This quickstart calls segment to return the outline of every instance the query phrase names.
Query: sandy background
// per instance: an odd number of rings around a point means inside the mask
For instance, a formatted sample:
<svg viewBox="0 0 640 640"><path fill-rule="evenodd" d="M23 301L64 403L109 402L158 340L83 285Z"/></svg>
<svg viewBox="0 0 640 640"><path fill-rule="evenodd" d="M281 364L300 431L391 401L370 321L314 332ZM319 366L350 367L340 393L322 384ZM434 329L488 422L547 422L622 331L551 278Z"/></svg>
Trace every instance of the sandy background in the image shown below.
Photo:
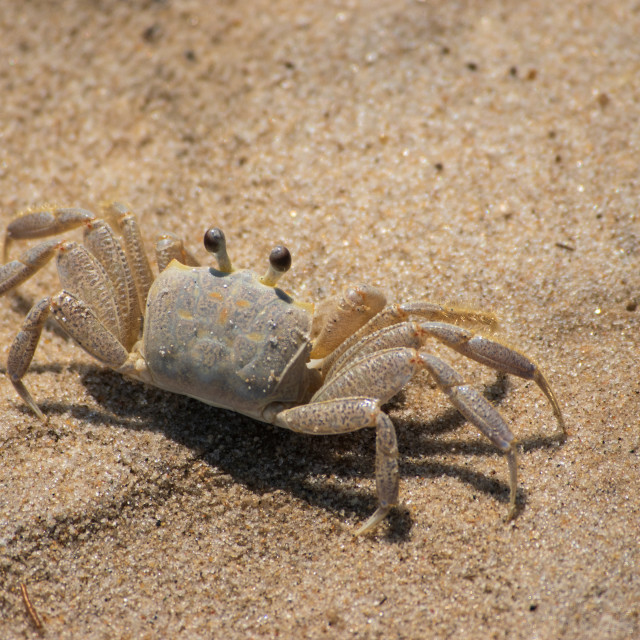
<svg viewBox="0 0 640 640"><path fill-rule="evenodd" d="M535 385L502 377L449 354L445 356L497 404L520 442L519 518L508 523L507 461L448 405L423 375L389 405L401 446L402 505L374 535L355 539L352 532L374 509L373 432L323 439L289 433L122 379L97 365L54 328L46 330L26 381L51 421L43 426L26 410L3 375L0 379L0 637L37 637L19 594L24 582L51 638L290 638L631 638L640 633L639 326L640 4L634 2L408 2L373 0L366 2L34 1L0 1L0 220L2 227L26 206L51 202L97 209L102 201L120 198L138 211L150 250L161 229L186 237L203 262L202 231L213 223L225 228L233 262L262 271L271 246L286 242L295 260L282 285L304 300L321 300L352 280L381 285L393 301L422 297L493 310L501 316L504 335L542 363L561 401L571 437L560 444L551 410ZM1 372L18 325L33 301L57 288L54 268L49 268L3 300L0 315Z"/></svg>

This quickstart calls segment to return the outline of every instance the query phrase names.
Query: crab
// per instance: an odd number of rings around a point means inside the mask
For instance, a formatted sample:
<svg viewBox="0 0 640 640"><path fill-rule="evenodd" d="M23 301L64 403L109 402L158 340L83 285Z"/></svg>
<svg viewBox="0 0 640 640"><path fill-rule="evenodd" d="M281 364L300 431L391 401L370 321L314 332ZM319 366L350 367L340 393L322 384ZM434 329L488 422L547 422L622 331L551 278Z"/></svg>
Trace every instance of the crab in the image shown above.
<svg viewBox="0 0 640 640"><path fill-rule="evenodd" d="M155 246L159 275L154 277L134 214L117 202L107 208L101 218L84 209L47 207L22 213L8 225L0 276L0 295L16 288L55 256L62 290L33 304L10 348L6 373L19 395L41 421L47 420L23 382L47 318L51 315L73 340L102 363L127 377L300 433L320 435L339 434L370 427L376 430L375 476L378 508L355 533L360 534L376 528L399 501L398 449L394 425L382 407L419 372L425 370L454 406L508 457L510 495L509 517L516 515L517 461L514 437L504 419L485 397L466 382L449 364L424 349L430 339L495 370L535 381L547 398L556 417L561 438L567 433L557 398L539 366L521 352L475 331L493 328L497 321L492 313L447 307L424 300L389 305L381 291L367 284L348 285L340 296L315 305L297 301L276 284L291 265L291 253L282 245L272 249L267 271L262 277L249 270L236 270L230 261L223 232L215 227L205 231L204 248L215 256L217 266L201 266L178 238L165 233ZM83 225L83 244L51 238L24 252L18 259L5 263L13 240L51 237Z"/></svg>

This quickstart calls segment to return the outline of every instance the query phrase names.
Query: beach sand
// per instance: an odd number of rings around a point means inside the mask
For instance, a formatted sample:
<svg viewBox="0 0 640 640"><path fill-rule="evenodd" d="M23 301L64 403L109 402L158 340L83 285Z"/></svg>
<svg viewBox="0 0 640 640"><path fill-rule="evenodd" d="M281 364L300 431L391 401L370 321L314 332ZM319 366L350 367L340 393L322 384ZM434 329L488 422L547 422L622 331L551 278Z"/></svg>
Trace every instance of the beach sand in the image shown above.
<svg viewBox="0 0 640 640"><path fill-rule="evenodd" d="M23 582L49 638L628 638L640 636L640 431L639 418L640 230L638 217L640 148L640 8L636 2L456 2L372 0L343 2L65 1L3 2L0 13L0 221L2 230L20 210L49 203L96 210L111 199L125 202L138 214L149 253L162 230L177 233L208 264L201 234L212 224L224 228L233 264L263 272L271 246L284 242L294 257L281 285L302 301L318 301L337 294L347 283L365 281L382 288L391 302L420 298L495 312L501 320L498 336L537 360L559 398L570 435L562 443L550 405L534 383L503 376L428 342L498 407L519 441L518 517L509 522L507 459L451 407L426 374L420 374L386 407L398 431L402 503L373 534L354 538L354 531L376 509L373 431L323 438L296 434L137 383L103 368L52 325L45 330L25 382L50 420L42 425L23 404L6 377L0 375L0 637L39 637L20 594ZM59 290L53 264L2 300L0 317L1 373L13 336L32 303Z"/></svg>

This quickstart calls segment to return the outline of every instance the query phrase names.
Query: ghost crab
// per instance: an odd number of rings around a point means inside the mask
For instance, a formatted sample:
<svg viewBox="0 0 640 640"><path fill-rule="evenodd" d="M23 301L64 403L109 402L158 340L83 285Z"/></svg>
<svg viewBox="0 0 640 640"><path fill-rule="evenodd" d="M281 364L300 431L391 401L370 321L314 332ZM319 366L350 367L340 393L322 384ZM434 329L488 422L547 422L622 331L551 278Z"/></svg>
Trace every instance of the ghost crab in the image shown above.
<svg viewBox="0 0 640 640"><path fill-rule="evenodd" d="M270 253L268 270L262 278L250 271L234 269L227 254L224 234L217 228L208 229L204 237L205 248L217 258L217 268L200 266L177 237L165 234L155 246L159 275L154 278L134 216L123 205L113 204L105 212L104 220L83 209L47 208L25 212L10 222L5 239L5 263L12 240L49 237L85 225L83 244L52 239L39 244L0 268L0 296L21 284L57 254L57 269L63 290L34 304L8 352L7 374L19 395L41 420L46 419L22 381L36 349L45 322L50 314L79 345L107 366L131 378L266 422L307 434L338 434L373 426L376 430L376 465L377 510L356 532L362 533L378 526L398 500L398 450L394 425L382 408L418 371L426 369L450 402L507 456L510 475L510 517L516 512L517 464L514 437L498 411L445 362L424 350L426 341L433 338L465 356L499 371L535 381L549 400L564 438L565 427L557 399L540 368L528 357L498 341L476 334L470 327L492 326L496 322L493 314L445 307L422 300L388 305L382 292L364 283L346 287L342 295L315 306L296 301L276 285L280 276L289 269L292 260L286 247L278 246Z"/></svg>

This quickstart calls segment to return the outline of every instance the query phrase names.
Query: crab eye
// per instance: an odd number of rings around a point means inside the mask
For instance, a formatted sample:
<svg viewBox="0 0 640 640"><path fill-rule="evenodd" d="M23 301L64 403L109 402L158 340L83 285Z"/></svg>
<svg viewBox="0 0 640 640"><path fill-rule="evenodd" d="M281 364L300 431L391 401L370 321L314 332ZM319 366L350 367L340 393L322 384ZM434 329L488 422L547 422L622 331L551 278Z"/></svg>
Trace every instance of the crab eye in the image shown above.
<svg viewBox="0 0 640 640"><path fill-rule="evenodd" d="M225 237L223 231L218 228L209 228L204 235L204 245L206 250L210 253L216 254L220 251L221 247L225 247L226 243Z"/></svg>
<svg viewBox="0 0 640 640"><path fill-rule="evenodd" d="M214 254L217 260L220 271L227 273L233 272L233 268L227 253L225 236L221 229L213 227L207 230L204 235L204 245L206 250L210 253Z"/></svg>
<svg viewBox="0 0 640 640"><path fill-rule="evenodd" d="M269 256L269 267L265 275L261 278L261 282L268 286L275 286L278 280L291 266L292 259L289 251L284 245L277 245L271 252Z"/></svg>
<svg viewBox="0 0 640 640"><path fill-rule="evenodd" d="M269 260L271 267L276 271L280 273L284 273L290 269L292 261L290 252L284 245L278 245L270 252Z"/></svg>

